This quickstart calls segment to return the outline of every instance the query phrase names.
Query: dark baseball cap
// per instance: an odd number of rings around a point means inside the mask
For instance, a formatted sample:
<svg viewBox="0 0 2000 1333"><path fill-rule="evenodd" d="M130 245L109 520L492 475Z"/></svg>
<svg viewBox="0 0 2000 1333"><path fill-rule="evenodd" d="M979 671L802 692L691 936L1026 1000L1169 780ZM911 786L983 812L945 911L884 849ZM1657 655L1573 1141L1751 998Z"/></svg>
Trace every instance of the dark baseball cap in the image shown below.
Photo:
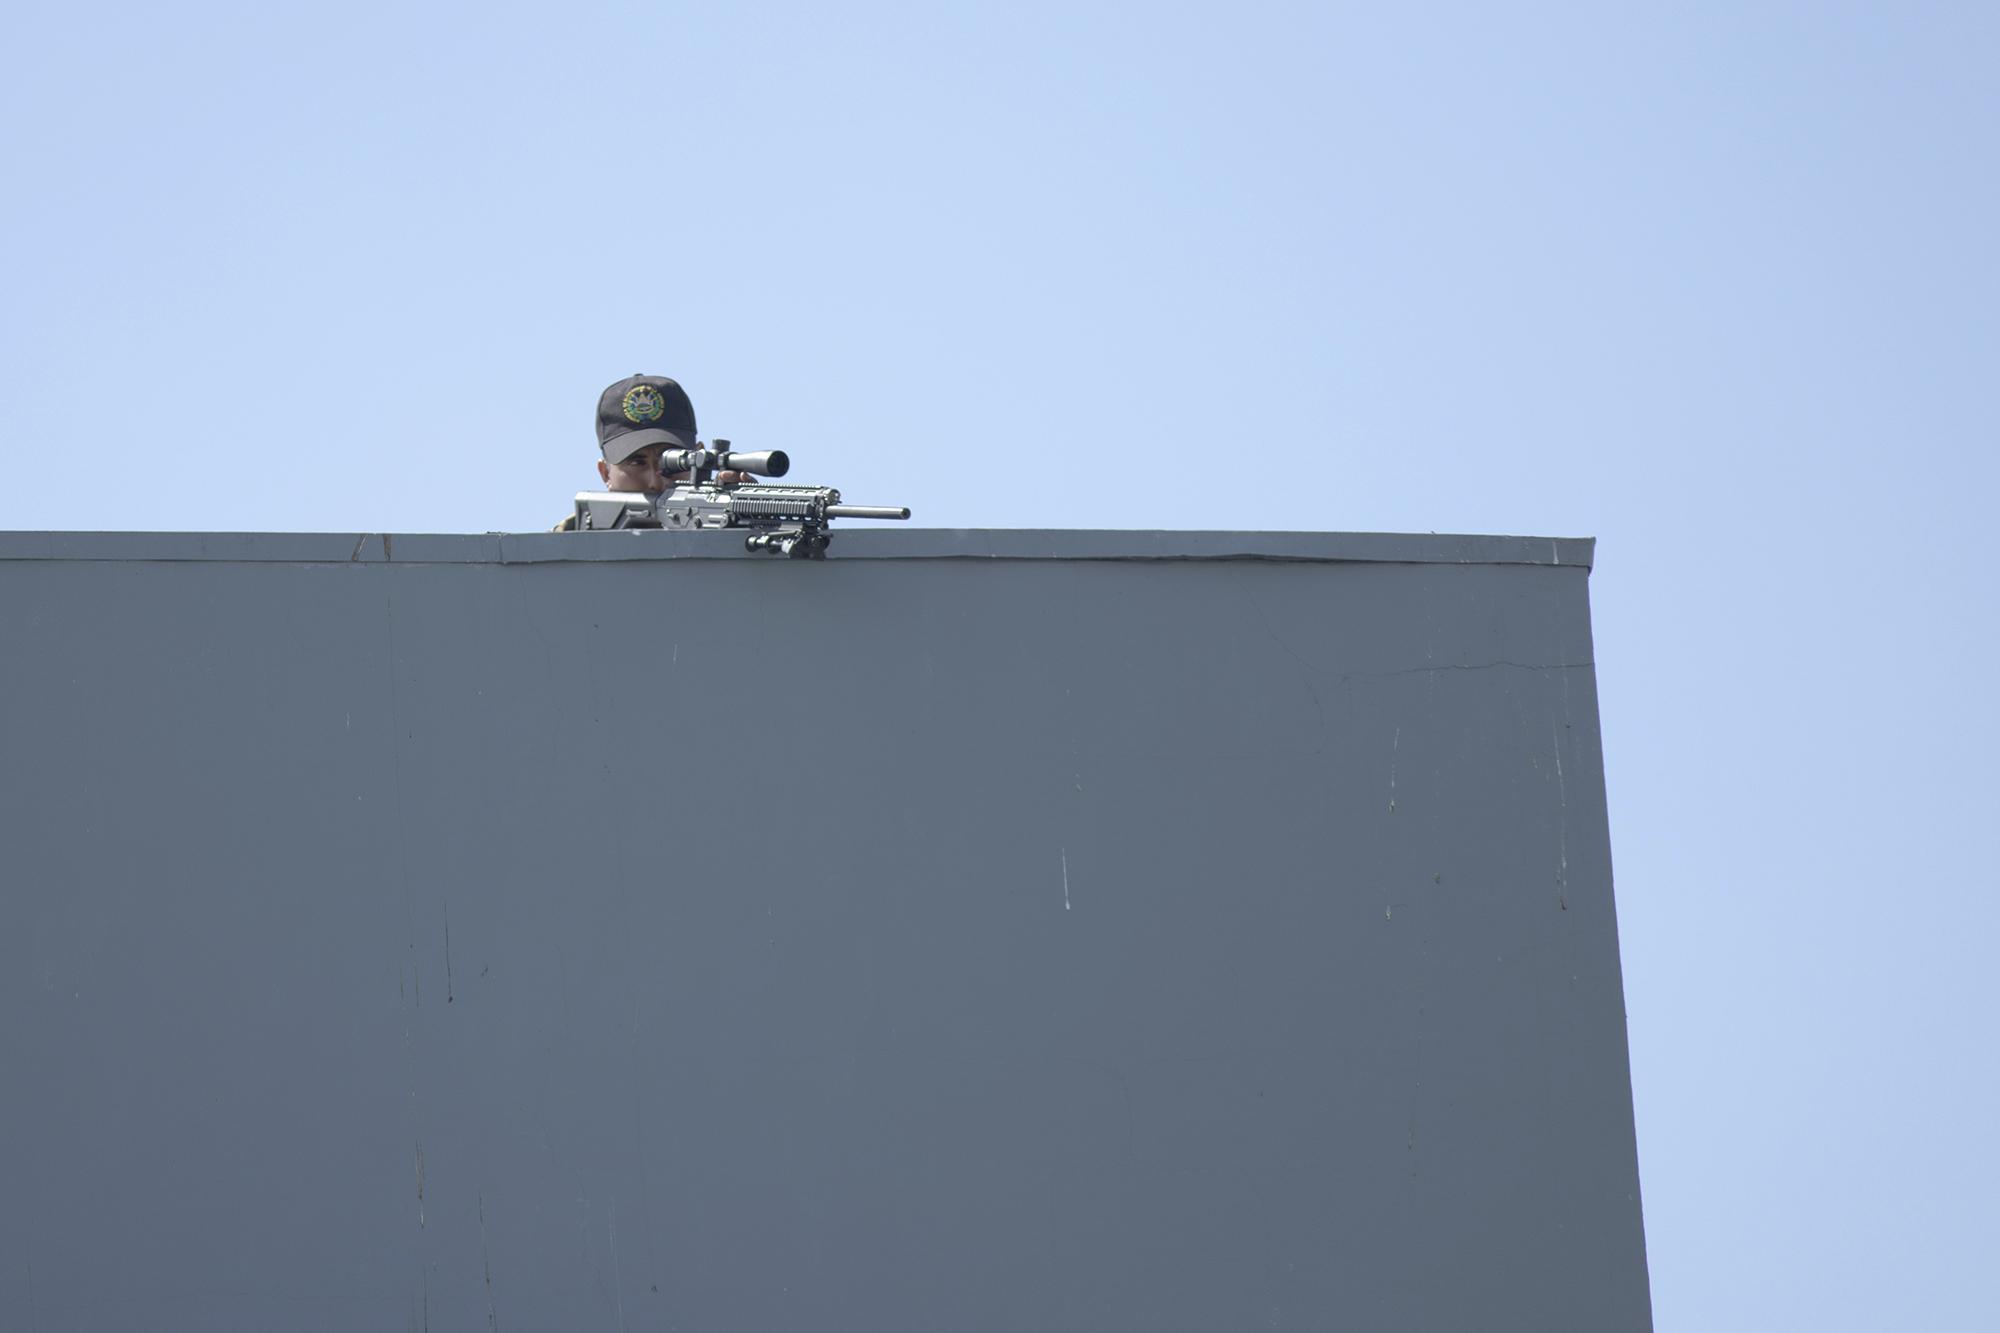
<svg viewBox="0 0 2000 1333"><path fill-rule="evenodd" d="M688 449L697 447L696 417L689 397L676 381L667 377L636 374L606 387L599 401L595 426L605 462L621 463L649 444Z"/></svg>

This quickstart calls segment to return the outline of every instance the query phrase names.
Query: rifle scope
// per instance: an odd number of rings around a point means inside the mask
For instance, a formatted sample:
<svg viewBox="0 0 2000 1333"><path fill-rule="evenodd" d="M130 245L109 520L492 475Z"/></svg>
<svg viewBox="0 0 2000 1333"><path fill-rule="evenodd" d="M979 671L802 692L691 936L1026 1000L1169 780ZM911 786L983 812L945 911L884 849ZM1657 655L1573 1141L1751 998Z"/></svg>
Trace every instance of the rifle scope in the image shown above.
<svg viewBox="0 0 2000 1333"><path fill-rule="evenodd" d="M698 449L664 450L661 456L661 470L668 475L685 471L732 470L770 477L783 477L789 470L789 456L782 450L756 452Z"/></svg>

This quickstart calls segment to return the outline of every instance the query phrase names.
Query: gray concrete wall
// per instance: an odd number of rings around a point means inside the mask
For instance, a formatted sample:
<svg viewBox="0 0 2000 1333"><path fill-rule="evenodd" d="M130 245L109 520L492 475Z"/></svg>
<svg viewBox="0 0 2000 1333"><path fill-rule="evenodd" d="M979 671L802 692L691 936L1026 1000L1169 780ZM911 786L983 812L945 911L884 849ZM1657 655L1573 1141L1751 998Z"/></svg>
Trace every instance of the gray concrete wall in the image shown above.
<svg viewBox="0 0 2000 1333"><path fill-rule="evenodd" d="M727 534L487 537L0 535L0 1328L37 1330L508 1329L1638 1329L1649 1314L1587 600L1588 543L1496 538L879 531L843 535L825 563L745 559Z"/></svg>

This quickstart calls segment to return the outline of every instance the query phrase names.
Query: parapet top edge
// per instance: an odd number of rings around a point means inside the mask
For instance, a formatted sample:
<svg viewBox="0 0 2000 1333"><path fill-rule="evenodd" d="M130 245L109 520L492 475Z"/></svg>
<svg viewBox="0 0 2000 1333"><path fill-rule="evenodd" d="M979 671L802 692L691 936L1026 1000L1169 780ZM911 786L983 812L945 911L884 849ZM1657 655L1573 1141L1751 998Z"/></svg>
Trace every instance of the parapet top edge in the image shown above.
<svg viewBox="0 0 2000 1333"><path fill-rule="evenodd" d="M1258 560L1312 562L1515 564L1592 568L1595 539L1463 534L1087 529L839 529L828 559L955 559L1139 561ZM0 560L273 563L385 563L510 564L682 559L771 559L744 551L741 533L725 530L700 532L506 533L470 534L89 532L0 532Z"/></svg>

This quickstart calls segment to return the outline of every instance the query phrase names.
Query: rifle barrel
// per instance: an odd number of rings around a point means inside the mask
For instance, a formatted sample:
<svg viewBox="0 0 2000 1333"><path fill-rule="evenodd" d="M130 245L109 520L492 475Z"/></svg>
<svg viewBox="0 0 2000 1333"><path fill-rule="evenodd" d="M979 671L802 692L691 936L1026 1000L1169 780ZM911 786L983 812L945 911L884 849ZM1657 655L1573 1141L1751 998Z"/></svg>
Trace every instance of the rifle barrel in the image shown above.
<svg viewBox="0 0 2000 1333"><path fill-rule="evenodd" d="M830 518L861 518L895 520L909 519L911 511L906 507L894 507L835 504L827 506L825 513Z"/></svg>

